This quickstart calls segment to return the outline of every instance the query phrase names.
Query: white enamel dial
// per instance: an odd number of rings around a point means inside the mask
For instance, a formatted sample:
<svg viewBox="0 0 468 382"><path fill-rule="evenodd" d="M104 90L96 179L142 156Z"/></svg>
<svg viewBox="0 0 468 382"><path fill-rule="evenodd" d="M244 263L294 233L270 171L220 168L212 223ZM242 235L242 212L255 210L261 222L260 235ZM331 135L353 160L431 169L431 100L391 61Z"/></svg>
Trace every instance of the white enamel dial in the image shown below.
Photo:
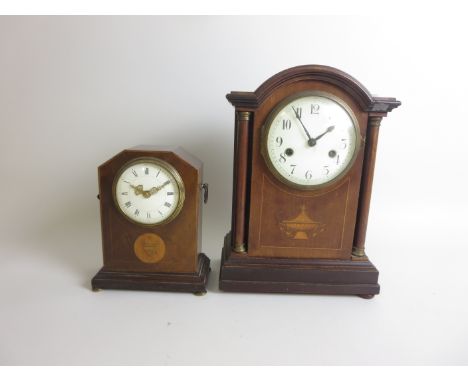
<svg viewBox="0 0 468 382"><path fill-rule="evenodd" d="M266 135L264 145L268 162L273 169L276 176L281 180L301 188L316 187L332 181L343 173L348 167L353 159L359 142L357 128L348 111L335 100L324 95L308 95L296 99L288 103L277 112L266 127Z"/></svg>
<svg viewBox="0 0 468 382"><path fill-rule="evenodd" d="M126 164L115 181L114 190L114 199L119 209L126 217L135 222L147 225L154 225L163 223L173 219L179 212L184 200L184 190L182 180L176 170L169 164L161 160L153 158L143 158Z"/></svg>

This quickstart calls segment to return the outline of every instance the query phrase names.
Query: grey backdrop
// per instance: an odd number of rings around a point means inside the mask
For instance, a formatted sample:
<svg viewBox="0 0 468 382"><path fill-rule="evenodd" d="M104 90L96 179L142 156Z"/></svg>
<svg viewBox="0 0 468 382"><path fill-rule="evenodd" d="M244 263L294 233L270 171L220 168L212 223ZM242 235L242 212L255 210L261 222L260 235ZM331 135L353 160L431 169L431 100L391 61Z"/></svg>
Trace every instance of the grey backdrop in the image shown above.
<svg viewBox="0 0 468 382"><path fill-rule="evenodd" d="M467 135L466 117L467 59L463 52L468 26L445 19L432 20L392 18L314 17L0 17L0 302L0 364L466 364L468 360L467 247L466 159ZM311 63L335 66L358 78L374 94L397 97L404 103L382 123L367 244L368 254L381 271L382 295L370 301L349 297L226 294L218 291L217 282L221 244L230 222L234 114L224 95L232 90L255 90L265 79L288 67ZM105 291L92 294L88 282L102 264L97 190L97 166L121 150L137 144L176 144L184 147L205 162L205 180L210 184L210 200L204 211L203 248L213 262L208 294L204 297L167 293Z"/></svg>

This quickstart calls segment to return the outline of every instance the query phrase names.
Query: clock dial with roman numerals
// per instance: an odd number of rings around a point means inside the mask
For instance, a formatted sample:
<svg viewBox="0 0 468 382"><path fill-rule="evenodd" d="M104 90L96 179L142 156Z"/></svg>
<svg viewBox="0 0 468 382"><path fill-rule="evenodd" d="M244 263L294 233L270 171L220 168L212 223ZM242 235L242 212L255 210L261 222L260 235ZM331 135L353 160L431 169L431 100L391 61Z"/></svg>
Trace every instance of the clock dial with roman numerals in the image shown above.
<svg viewBox="0 0 468 382"><path fill-rule="evenodd" d="M184 188L182 180L177 171L168 163L159 159L153 158L141 158L128 163L124 166L119 173L114 182L114 197L117 207L124 216L134 222L145 225L155 225L167 223L176 217L182 207L184 199Z"/></svg>
<svg viewBox="0 0 468 382"><path fill-rule="evenodd" d="M269 167L277 178L287 184L299 188L311 188L320 187L340 177L351 166L359 145L359 135L357 123L351 111L339 100L332 96L318 93L318 94L305 95L289 101L273 112L266 125L262 143L264 156Z"/></svg>

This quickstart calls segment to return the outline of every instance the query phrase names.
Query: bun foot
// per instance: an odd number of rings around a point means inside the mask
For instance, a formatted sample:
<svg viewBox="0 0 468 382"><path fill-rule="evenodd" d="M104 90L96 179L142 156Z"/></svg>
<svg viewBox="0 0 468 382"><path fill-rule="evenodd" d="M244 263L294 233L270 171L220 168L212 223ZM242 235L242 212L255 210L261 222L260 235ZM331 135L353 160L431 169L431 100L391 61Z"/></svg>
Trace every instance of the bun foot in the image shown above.
<svg viewBox="0 0 468 382"><path fill-rule="evenodd" d="M359 294L358 296L364 299L370 299L374 298L375 295L373 294Z"/></svg>
<svg viewBox="0 0 468 382"><path fill-rule="evenodd" d="M204 291L200 291L192 293L196 296L203 296L208 292Z"/></svg>

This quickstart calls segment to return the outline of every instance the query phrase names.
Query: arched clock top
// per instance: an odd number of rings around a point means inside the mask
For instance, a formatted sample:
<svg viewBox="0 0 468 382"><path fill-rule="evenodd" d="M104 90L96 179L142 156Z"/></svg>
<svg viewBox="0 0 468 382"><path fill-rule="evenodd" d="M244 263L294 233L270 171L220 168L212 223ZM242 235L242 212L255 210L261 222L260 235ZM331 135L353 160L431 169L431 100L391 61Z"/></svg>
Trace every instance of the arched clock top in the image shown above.
<svg viewBox="0 0 468 382"><path fill-rule="evenodd" d="M273 76L267 80L253 92L241 92L233 91L226 96L231 104L240 110L252 111L258 108L276 89L295 82L302 81L318 81L332 84L344 90L356 101L363 111L375 113L386 113L401 105L400 101L394 98L373 96L360 82L348 74L338 69L329 66L317 65L303 65L284 70Z"/></svg>

